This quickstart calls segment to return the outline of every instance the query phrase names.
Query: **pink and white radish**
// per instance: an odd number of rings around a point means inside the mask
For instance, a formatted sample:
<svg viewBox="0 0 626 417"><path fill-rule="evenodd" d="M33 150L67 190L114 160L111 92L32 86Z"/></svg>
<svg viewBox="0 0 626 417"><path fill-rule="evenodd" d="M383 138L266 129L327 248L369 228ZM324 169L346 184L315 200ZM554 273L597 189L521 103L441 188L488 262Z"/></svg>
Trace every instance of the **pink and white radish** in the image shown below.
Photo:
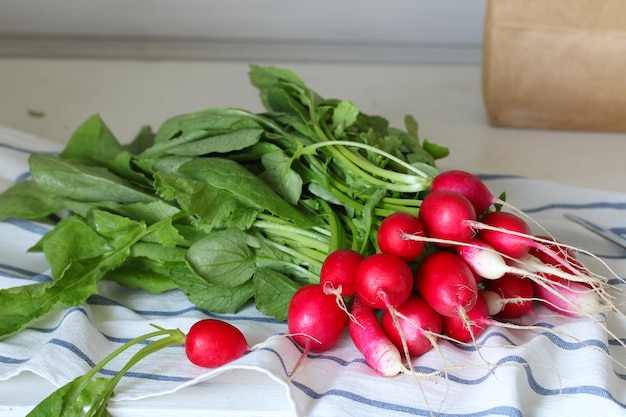
<svg viewBox="0 0 626 417"><path fill-rule="evenodd" d="M407 368L403 365L401 355L398 349L390 340L383 331L376 315L376 311L357 296L352 299L348 309L356 321L348 321L348 329L350 336L356 347L362 354L369 366L377 373L386 377L391 377L407 371Z"/></svg>

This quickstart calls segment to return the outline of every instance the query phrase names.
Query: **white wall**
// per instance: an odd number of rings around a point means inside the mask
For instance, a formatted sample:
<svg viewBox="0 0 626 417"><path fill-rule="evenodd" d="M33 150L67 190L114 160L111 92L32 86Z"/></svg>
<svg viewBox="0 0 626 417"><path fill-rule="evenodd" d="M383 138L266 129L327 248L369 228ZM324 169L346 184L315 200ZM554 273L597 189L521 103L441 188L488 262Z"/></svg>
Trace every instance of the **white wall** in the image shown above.
<svg viewBox="0 0 626 417"><path fill-rule="evenodd" d="M403 62L477 62L480 58L483 16L487 0L334 0L299 1L294 0L139 0L0 0L0 55L76 55L134 56L142 58L176 57L245 59L262 57L301 60L327 60Z"/></svg>

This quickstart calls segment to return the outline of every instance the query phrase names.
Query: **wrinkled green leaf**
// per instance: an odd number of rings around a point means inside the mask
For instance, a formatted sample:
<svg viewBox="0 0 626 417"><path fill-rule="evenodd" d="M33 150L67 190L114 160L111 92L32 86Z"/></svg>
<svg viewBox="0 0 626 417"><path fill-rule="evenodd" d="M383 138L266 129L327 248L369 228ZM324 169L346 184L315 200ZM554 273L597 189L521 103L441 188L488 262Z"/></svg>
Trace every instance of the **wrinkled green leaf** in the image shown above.
<svg viewBox="0 0 626 417"><path fill-rule="evenodd" d="M300 227L307 228L314 226L316 221L299 210L281 197L268 185L257 176L251 173L239 164L231 160L223 158L199 158L185 163L179 168L179 172L184 176L209 183L213 187L231 192L237 199L251 207L259 209L265 209L279 217L289 220Z"/></svg>
<svg viewBox="0 0 626 417"><path fill-rule="evenodd" d="M195 273L184 264L179 264L171 270L171 275L173 280L176 284L187 296L192 303L199 308L218 313L234 313L238 312L240 308L252 298L254 293L254 285L252 280L248 280L237 286L217 286L210 283Z"/></svg>
<svg viewBox="0 0 626 417"><path fill-rule="evenodd" d="M187 260L194 271L208 282L214 285L232 287L240 285L251 278L256 269L256 262L254 252L248 247L246 233L236 229L229 229L213 232L203 239L193 244L187 252Z"/></svg>
<svg viewBox="0 0 626 417"><path fill-rule="evenodd" d="M274 318L279 321L283 321L287 320L287 313L290 301L292 297L300 286L300 285L281 273L267 268L261 268L256 271L253 280L254 284L255 302L257 308L261 313Z"/></svg>

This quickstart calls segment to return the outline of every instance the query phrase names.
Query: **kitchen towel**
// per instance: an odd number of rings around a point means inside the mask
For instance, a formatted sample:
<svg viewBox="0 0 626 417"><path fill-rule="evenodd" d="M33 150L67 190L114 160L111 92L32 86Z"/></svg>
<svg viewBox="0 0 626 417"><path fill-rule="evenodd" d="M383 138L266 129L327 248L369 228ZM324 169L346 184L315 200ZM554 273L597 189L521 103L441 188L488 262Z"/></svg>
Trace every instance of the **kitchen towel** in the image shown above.
<svg viewBox="0 0 626 417"><path fill-rule="evenodd" d="M377 375L367 365L346 334L334 348L322 353L310 354L290 379L290 374L302 351L286 334L287 326L261 315L252 305L234 315L214 315L193 306L181 291L174 290L158 295L128 289L111 282L100 282L99 294L93 296L83 305L53 314L32 324L25 330L0 342L0 383L5 385L18 374L31 373L33 378L43 378L59 386L86 372L96 363L126 341L153 330L150 324L187 331L194 321L207 317L221 318L238 327L257 348L238 360L218 369L204 369L188 363L181 346L169 347L139 362L119 384L112 402L117 409L138 399L162 395L197 385L210 392L210 378L235 370L242 375L240 385L232 389L233 410L252 410L256 395L245 388L245 376L260 373L268 376L267 383L282 387L286 404L297 417L376 416L551 416L622 415L626 413L626 319L617 314L607 317L573 319L557 315L539 306L522 321L535 326L532 331L492 326L476 340L480 348L441 341L439 347L414 360L416 374L385 378ZM506 190L509 202L522 209L554 234L556 238L595 253L621 278L626 277L626 251L597 237L562 217L565 212L575 213L626 235L626 194L579 188L507 175L482 175L488 186L497 195ZM0 289L51 279L48 264L41 254L26 252L51 226L47 224L13 219L0 221ZM0 186L1 190L28 176L27 158L32 152L59 152L60 144L0 126ZM101 376L111 376L121 368L132 352L128 352L105 367ZM597 273L608 275L608 270L592 257L581 254L580 259ZM211 404L198 397L197 408L210 410ZM5 391L0 397L0 403L11 402ZM177 404L171 404L171 415L176 415Z"/></svg>

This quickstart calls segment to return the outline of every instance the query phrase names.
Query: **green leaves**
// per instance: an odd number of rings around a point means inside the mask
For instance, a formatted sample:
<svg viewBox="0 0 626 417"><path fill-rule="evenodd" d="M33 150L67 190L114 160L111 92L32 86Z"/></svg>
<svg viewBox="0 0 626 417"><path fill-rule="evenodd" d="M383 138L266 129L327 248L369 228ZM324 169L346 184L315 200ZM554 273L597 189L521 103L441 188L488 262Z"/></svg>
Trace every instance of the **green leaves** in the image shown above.
<svg viewBox="0 0 626 417"><path fill-rule="evenodd" d="M235 312L253 299L260 312L284 321L291 296L301 285L318 281L321 264L329 252L347 246L366 254L376 251L375 231L383 216L398 210L414 212L436 171L435 160L448 154L447 148L419 139L416 119L406 116L404 129L392 128L384 117L364 114L350 100L324 99L308 87L296 74L283 68L250 66L249 82L256 87L267 112L258 114L239 108L212 108L170 117L155 131L144 125L130 143L123 145L98 115L90 116L74 133L60 155L33 154L29 160L32 178L15 185L0 195L0 218L15 217L38 220L54 213L70 212L30 250L43 251L52 269L53 281L0 291L0 337L4 337L53 311L81 304L97 290L97 281L104 279L155 293L179 288L197 307L216 312ZM97 383L84 389L97 391Z"/></svg>
<svg viewBox="0 0 626 417"><path fill-rule="evenodd" d="M267 210L278 217L289 219L298 226L308 228L316 224L315 220L296 208L277 194L268 184L236 162L226 158L199 158L185 163L178 169L179 173L190 178L205 182L217 189L228 191L239 201L249 207Z"/></svg>

